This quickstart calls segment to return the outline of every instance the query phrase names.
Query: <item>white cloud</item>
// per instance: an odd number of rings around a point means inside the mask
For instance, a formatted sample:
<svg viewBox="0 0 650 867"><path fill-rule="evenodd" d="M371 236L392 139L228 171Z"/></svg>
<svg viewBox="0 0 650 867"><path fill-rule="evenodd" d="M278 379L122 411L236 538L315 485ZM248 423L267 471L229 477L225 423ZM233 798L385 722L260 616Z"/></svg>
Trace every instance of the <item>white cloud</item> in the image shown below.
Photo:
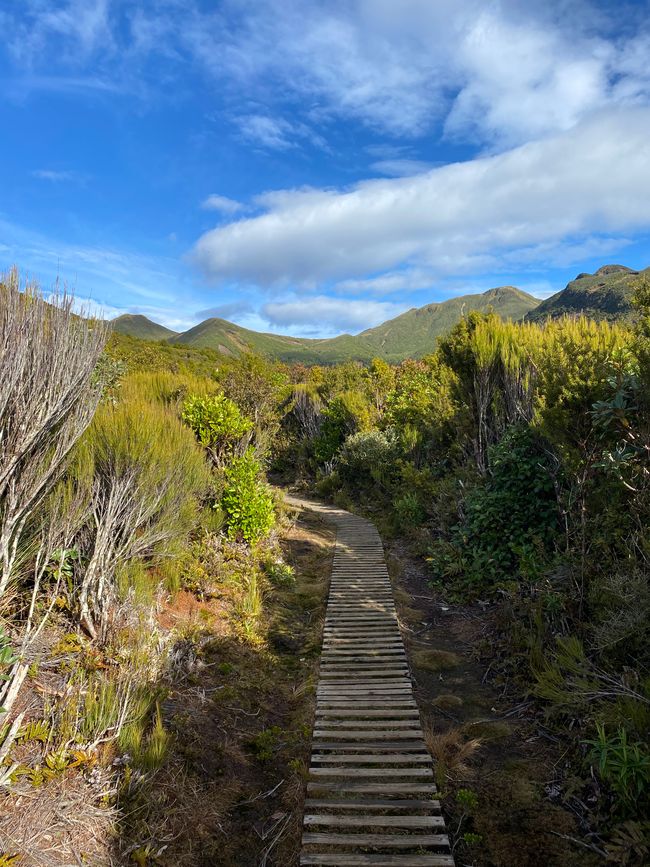
<svg viewBox="0 0 650 867"><path fill-rule="evenodd" d="M301 298L267 303L262 308L261 313L271 324L291 330L306 328L313 330L315 326L319 332L337 333L351 331L361 331L379 324L397 315L407 309L406 305L358 299L342 299L322 295L306 298Z"/></svg>
<svg viewBox="0 0 650 867"><path fill-rule="evenodd" d="M424 161L405 158L396 158L377 161L371 164L370 168L380 174L392 177L404 177L422 173L431 169L432 165Z"/></svg>
<svg viewBox="0 0 650 867"><path fill-rule="evenodd" d="M362 292L378 296L400 293L408 293L419 290L431 288L432 275L430 270L422 269L406 269L398 271L390 272L367 278L352 278L341 281L333 285L332 290L338 294L358 293Z"/></svg>
<svg viewBox="0 0 650 867"><path fill-rule="evenodd" d="M214 210L229 214L235 213L244 209L244 205L236 200L217 194L210 194L201 204L201 208L208 210Z"/></svg>
<svg viewBox="0 0 650 867"><path fill-rule="evenodd" d="M188 64L206 73L231 105L255 105L234 119L245 139L266 148L288 149L309 140L318 146L331 118L351 119L392 136L414 137L445 127L449 135L474 137L495 150L567 128L605 106L649 102L650 77L647 59L650 42L645 4L625 6L628 29L620 33L619 8L578 0L551 0L546 5L510 0L487 4L478 0L305 0L284 0L280 3L246 3L241 0L227 0L210 10L197 0L170 0L137 6L124 0L24 0L17 11L0 13L9 52L21 76L30 75L31 87L79 87L126 88L149 95L160 88L160 66L151 61L162 57L166 82L176 79ZM92 59L88 76L60 76L59 66L78 67ZM39 77L30 73L37 68L48 73Z"/></svg>
<svg viewBox="0 0 650 867"><path fill-rule="evenodd" d="M297 147L300 142L308 141L322 149L326 149L326 142L312 128L303 122L289 121L283 117L259 114L237 115L235 122L243 138L250 143L269 150L285 150Z"/></svg>
<svg viewBox="0 0 650 867"><path fill-rule="evenodd" d="M36 178L53 182L57 182L81 180L82 176L73 171L61 171L45 169L41 169L32 171L32 176Z"/></svg>
<svg viewBox="0 0 650 867"><path fill-rule="evenodd" d="M231 278L265 285L298 284L310 287L329 280L349 279L406 265L431 269L432 273L458 273L484 267L508 252L512 259L543 243L547 253L560 252L565 244L582 243L589 234L618 233L650 227L650 108L608 111L556 137L527 144L502 154L437 168L415 177L366 181L347 191L284 191L265 198L267 213L214 229L200 237L193 252L195 261L213 279Z"/></svg>

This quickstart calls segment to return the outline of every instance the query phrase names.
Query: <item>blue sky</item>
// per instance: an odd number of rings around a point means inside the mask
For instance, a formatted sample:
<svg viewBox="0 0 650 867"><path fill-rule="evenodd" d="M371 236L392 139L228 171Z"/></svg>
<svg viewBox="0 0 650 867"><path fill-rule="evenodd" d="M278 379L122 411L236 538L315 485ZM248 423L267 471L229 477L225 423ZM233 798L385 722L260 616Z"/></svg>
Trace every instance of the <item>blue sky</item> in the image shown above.
<svg viewBox="0 0 650 867"><path fill-rule="evenodd" d="M543 297L576 275L614 260L638 268L650 265L650 7L647 2L615 3L552 0L544 4L474 0L149 0L5 0L0 6L0 107L0 270L15 264L48 289L58 276L110 315L137 311L180 331L213 314L258 329L311 336L360 331L413 306L512 283Z"/></svg>

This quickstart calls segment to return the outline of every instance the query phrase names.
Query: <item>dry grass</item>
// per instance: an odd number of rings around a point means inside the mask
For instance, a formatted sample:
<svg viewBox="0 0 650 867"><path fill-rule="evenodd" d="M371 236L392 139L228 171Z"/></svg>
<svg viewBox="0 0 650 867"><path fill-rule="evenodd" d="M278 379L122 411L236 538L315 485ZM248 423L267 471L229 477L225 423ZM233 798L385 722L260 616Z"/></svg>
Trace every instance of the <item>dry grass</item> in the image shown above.
<svg viewBox="0 0 650 867"><path fill-rule="evenodd" d="M470 778L472 771L469 762L482 745L482 741L477 738L466 739L460 728L455 728L442 733L437 733L425 729L424 737L428 748L434 760L437 784L441 787L449 781L456 781Z"/></svg>
<svg viewBox="0 0 650 867"><path fill-rule="evenodd" d="M103 795L111 790L110 772L96 770L86 780L79 774L69 773L40 788L28 786L14 787L5 794L0 801L0 850L22 855L17 864L21 867L62 867L82 863L99 867L111 866L111 837L116 817L116 809L104 805Z"/></svg>

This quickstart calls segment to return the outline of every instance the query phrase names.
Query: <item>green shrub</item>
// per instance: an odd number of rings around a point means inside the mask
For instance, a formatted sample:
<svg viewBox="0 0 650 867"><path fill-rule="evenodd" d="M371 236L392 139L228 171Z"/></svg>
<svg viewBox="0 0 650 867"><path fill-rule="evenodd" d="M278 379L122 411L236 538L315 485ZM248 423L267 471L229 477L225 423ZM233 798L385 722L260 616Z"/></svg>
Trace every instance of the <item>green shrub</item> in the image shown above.
<svg viewBox="0 0 650 867"><path fill-rule="evenodd" d="M245 435L251 430L253 425L250 419L244 416L237 405L222 393L207 397L192 395L185 401L182 411L182 419L191 428L198 440L207 450L215 464L220 467L232 456Z"/></svg>
<svg viewBox="0 0 650 867"><path fill-rule="evenodd" d="M248 448L242 457L235 458L226 470L226 483L221 504L225 512L227 533L230 538L240 538L251 544L268 535L275 522L275 514L272 496L267 486L260 478L261 468L254 456L253 448Z"/></svg>
<svg viewBox="0 0 650 867"><path fill-rule="evenodd" d="M370 427L372 419L372 407L363 392L355 390L347 390L333 399L324 411L320 431L314 442L314 454L317 461L322 464L332 460L348 436L358 431L366 430Z"/></svg>
<svg viewBox="0 0 650 867"><path fill-rule="evenodd" d="M406 531L419 526L423 523L425 516L421 503L416 493L412 492L406 492L394 501L394 511L396 523L400 530Z"/></svg>
<svg viewBox="0 0 650 867"><path fill-rule="evenodd" d="M542 451L529 428L520 425L509 429L500 442L489 450L490 470L484 481L468 493L465 505L465 522L452 532L451 545L457 551L470 584L487 587L503 580L516 577L520 561L524 558L529 568L532 552L541 554L550 548L558 526L556 495L553 482ZM432 563L447 575L455 559L446 546L440 546L433 552Z"/></svg>
<svg viewBox="0 0 650 867"><path fill-rule="evenodd" d="M384 481L394 466L397 448L395 435L392 430L382 431L375 429L371 429L353 434L346 439L340 451L337 465L340 478L347 484L353 487L366 486Z"/></svg>

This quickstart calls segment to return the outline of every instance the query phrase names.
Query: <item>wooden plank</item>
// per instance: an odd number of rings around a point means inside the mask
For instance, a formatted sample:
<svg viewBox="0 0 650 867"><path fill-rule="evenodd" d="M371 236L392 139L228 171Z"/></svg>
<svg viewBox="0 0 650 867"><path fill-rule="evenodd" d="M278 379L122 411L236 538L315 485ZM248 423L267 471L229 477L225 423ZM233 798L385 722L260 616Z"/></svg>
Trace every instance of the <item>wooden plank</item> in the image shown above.
<svg viewBox="0 0 650 867"><path fill-rule="evenodd" d="M431 758L428 753L404 754L395 754L391 753L383 755L356 753L345 755L338 755L313 753L311 757L312 762L333 764L338 763L391 764L401 764L414 763L431 765Z"/></svg>
<svg viewBox="0 0 650 867"><path fill-rule="evenodd" d="M372 783L368 782L342 781L331 782L323 780L307 782L307 792L330 791L341 793L349 792L384 795L393 793L401 795L416 794L436 794L437 790L434 784L426 783L413 783L409 782L389 783L384 782Z"/></svg>
<svg viewBox="0 0 650 867"><path fill-rule="evenodd" d="M322 808L335 809L372 810L392 811L405 809L410 811L417 810L440 810L440 800L394 799L340 799L330 798L326 799L308 798L305 802L305 807L309 809L318 809Z"/></svg>
<svg viewBox="0 0 650 867"><path fill-rule="evenodd" d="M326 767L309 767L310 777L347 777L352 776L356 779L369 778L375 777L384 779L402 777L413 779L421 778L432 779L434 774L431 769L426 767L402 768L370 768L358 766L345 767L330 766Z"/></svg>
<svg viewBox="0 0 650 867"><path fill-rule="evenodd" d="M417 816L413 815L391 816L362 816L342 815L306 814L304 818L304 826L356 827L417 828L427 828L444 829L444 820L438 816Z"/></svg>
<svg viewBox="0 0 650 867"><path fill-rule="evenodd" d="M416 834L385 834L331 833L307 832L303 834L302 841L304 845L344 845L367 846L385 848L400 848L405 849L429 846L434 847L448 846L448 838L444 835Z"/></svg>
<svg viewBox="0 0 650 867"><path fill-rule="evenodd" d="M321 865L321 867L454 867L454 859L449 855L430 854L404 855L361 854L343 853L334 854L330 853L317 854L303 853L300 858L300 867L312 867L312 865Z"/></svg>

